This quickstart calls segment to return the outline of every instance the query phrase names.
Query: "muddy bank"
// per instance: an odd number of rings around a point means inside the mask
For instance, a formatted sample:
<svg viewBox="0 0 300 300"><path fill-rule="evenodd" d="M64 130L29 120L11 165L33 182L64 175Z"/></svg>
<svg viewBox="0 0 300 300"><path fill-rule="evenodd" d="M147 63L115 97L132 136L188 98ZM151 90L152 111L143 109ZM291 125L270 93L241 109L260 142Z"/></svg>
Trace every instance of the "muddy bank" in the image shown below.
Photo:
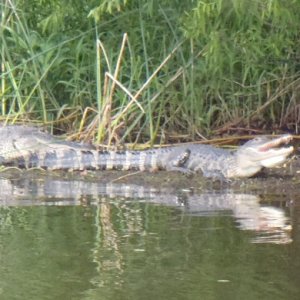
<svg viewBox="0 0 300 300"><path fill-rule="evenodd" d="M266 194L298 195L299 191L300 177L300 161L295 159L283 167L264 170L256 176L252 178L234 180L227 182L205 178L198 174L188 177L185 175L175 172L160 171L155 173L147 172L100 171L66 172L59 171L29 170L6 169L1 171L0 177L16 180L15 179L29 178L43 181L43 177L47 177L71 180L83 180L89 182L113 183L133 184L143 186L150 186L157 189L166 188L173 190L188 189L192 189L197 192L201 192L201 190L223 190L230 189L239 192L252 192L260 194Z"/></svg>

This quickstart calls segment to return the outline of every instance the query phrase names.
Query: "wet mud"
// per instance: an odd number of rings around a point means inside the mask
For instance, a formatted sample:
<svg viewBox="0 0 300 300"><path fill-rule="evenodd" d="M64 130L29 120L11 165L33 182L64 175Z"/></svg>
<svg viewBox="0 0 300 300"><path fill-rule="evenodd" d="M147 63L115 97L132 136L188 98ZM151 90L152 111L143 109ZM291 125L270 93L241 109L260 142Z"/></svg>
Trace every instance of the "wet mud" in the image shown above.
<svg viewBox="0 0 300 300"><path fill-rule="evenodd" d="M196 174L189 176L176 172L159 171L157 172L113 171L76 171L72 172L62 171L29 170L9 169L3 169L0 173L0 178L13 179L20 179L29 178L32 180L40 180L44 177L55 179L74 180L79 180L89 182L100 182L104 184L108 183L131 184L142 186L150 186L156 189L161 189L178 190L189 189L198 192L205 190L215 190L220 191L229 189L235 192L251 192L262 195L266 194L270 195L274 194L289 195L294 195L298 196L299 192L300 176L300 159L295 158L284 166L272 169L265 169L254 177L249 178L226 181L208 178L204 178L201 174Z"/></svg>

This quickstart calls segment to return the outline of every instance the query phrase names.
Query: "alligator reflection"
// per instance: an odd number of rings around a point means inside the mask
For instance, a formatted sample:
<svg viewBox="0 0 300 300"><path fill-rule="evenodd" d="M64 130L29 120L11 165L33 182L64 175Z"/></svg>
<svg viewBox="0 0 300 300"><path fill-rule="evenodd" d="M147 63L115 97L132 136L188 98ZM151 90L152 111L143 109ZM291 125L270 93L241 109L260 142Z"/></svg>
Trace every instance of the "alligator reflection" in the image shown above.
<svg viewBox="0 0 300 300"><path fill-rule="evenodd" d="M239 229L243 230L247 230L255 232L255 237L251 242L258 243L287 243L291 242L291 230L292 228L290 218L286 216L285 211L280 207L261 204L259 195L236 193L230 190L216 191L206 191L196 192L192 190L181 190L161 189L135 185L112 183L91 182L82 180L62 180L45 177L38 180L36 179L24 178L16 180L6 179L0 179L0 206L7 206L62 205L115 205L122 202L121 210L127 204L134 201L174 207L182 210L185 214L189 214L195 216L201 216L232 215L236 222Z"/></svg>

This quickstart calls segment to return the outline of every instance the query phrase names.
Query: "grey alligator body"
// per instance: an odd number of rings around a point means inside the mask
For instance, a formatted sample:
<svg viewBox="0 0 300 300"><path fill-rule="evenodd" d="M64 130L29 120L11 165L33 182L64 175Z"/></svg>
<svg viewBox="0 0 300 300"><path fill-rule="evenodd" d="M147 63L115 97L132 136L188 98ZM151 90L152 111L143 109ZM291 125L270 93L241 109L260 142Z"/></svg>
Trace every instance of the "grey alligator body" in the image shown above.
<svg viewBox="0 0 300 300"><path fill-rule="evenodd" d="M53 170L83 170L87 169L92 170L135 170L146 171L157 170L178 171L186 173L200 172L207 177L229 178L248 177L252 176L265 167L272 167L284 163L293 151L293 147L281 147L293 138L289 135L284 135L271 140L264 137L257 138L246 143L234 152L205 145L190 144L179 146L145 150L146 151L99 151L92 145L61 141L49 134L41 132L37 128L21 126L9 126L0 128L0 164L7 166L15 166L21 168L41 168Z"/></svg>

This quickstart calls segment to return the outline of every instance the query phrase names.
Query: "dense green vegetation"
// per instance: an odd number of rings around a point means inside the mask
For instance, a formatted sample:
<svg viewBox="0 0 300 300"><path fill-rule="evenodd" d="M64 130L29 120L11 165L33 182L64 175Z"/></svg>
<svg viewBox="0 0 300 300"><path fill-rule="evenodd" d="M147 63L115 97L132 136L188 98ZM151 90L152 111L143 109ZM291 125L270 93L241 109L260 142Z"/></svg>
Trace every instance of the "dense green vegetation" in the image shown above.
<svg viewBox="0 0 300 300"><path fill-rule="evenodd" d="M297 130L297 122L300 116L298 101L300 61L300 18L300 2L296 0L285 1L273 0L205 0L201 1L161 0L92 0L88 1L52 0L3 0L1 4L1 20L0 24L1 54L1 120L7 122L34 122L65 131L79 138L92 139L104 143L129 142L163 142L175 139L195 139L208 135L240 130L241 128L270 130L281 129Z"/></svg>

